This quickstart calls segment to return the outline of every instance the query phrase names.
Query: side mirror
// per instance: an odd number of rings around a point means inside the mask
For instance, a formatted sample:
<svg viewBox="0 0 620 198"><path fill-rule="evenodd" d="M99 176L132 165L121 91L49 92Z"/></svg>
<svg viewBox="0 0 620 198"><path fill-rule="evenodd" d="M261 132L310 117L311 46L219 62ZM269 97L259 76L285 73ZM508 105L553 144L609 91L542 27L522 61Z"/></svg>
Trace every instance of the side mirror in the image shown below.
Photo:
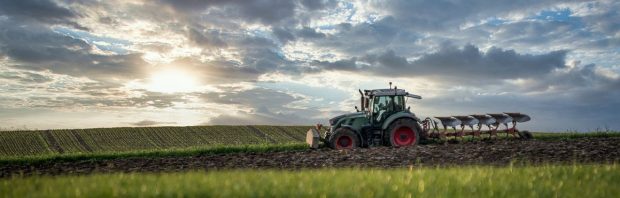
<svg viewBox="0 0 620 198"><path fill-rule="evenodd" d="M356 111L359 112L359 110L357 106L355 106Z"/></svg>
<svg viewBox="0 0 620 198"><path fill-rule="evenodd" d="M411 107L409 106L408 106L407 109L409 112Z"/></svg>

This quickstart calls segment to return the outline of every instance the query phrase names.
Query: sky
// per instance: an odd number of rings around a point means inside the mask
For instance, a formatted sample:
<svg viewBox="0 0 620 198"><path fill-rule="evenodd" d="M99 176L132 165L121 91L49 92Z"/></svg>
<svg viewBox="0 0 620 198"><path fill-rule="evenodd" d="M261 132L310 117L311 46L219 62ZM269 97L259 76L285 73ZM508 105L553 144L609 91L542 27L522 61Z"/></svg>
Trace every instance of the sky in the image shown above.
<svg viewBox="0 0 620 198"><path fill-rule="evenodd" d="M388 88L388 82L424 98L406 101L418 117L445 116L505 112L521 112L532 116L532 121L520 125L521 129L544 131L567 131L620 130L620 1L471 0L429 1L408 0L386 1L291 0L215 0L211 1L133 0L88 1L84 0L0 0L0 130L110 127L267 124L282 125L311 125L318 122L325 123L333 116L354 111L359 99L358 89Z"/></svg>

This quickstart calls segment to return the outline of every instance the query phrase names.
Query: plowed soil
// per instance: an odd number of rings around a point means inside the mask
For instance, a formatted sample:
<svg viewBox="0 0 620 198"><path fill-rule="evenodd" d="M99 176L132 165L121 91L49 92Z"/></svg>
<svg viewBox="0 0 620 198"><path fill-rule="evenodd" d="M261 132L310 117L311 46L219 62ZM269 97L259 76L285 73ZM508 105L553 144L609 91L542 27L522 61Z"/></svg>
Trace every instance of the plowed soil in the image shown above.
<svg viewBox="0 0 620 198"><path fill-rule="evenodd" d="M456 143L450 144L430 144L407 148L398 148L380 147L342 151L327 149L264 153L241 153L179 157L135 158L129 158L95 161L85 161L45 163L30 165L20 164L0 165L0 177L8 177L12 175L39 175L84 174L98 172L163 172L190 170L207 170L243 168L290 169L330 167L381 167L386 168L416 166L447 166L480 165L536 164L552 163L556 164L585 163L610 163L620 161L620 137L610 137L608 138L583 138L568 140L556 140L550 141L506 139Z"/></svg>

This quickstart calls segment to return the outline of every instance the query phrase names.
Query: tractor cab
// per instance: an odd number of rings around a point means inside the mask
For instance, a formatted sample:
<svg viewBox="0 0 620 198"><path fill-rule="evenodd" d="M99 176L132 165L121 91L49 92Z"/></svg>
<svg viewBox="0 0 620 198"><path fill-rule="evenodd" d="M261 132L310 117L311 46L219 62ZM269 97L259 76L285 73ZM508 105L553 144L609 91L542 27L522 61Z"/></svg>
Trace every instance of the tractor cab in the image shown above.
<svg viewBox="0 0 620 198"><path fill-rule="evenodd" d="M407 96L419 99L422 97L415 95L407 93L404 89L384 89L368 90L364 90L364 94L362 94L362 111L366 113L367 118L368 118L371 125L377 127L381 126L387 118L396 113L408 111L405 98Z"/></svg>

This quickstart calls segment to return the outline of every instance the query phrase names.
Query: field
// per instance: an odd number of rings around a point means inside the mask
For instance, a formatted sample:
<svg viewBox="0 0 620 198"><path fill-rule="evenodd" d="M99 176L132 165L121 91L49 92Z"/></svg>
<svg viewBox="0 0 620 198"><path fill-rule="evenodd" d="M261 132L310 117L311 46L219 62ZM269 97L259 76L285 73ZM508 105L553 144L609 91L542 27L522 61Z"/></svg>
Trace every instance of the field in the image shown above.
<svg viewBox="0 0 620 198"><path fill-rule="evenodd" d="M83 176L34 177L18 178L0 181L0 196L5 197L169 197L584 197L614 197L620 193L620 168L616 163L607 165L574 165L562 166L550 165L531 167L500 167L474 166L443 168L365 169L325 169L294 171L282 170L253 170L195 171L172 173L126 173L98 174Z"/></svg>
<svg viewBox="0 0 620 198"><path fill-rule="evenodd" d="M173 150L181 148L212 147L224 146L268 144L282 144L303 143L308 126L191 126L187 127L155 127L76 129L29 131L0 131L0 159L31 156L52 156L60 154L107 153L123 153L139 151L150 151Z"/></svg>
<svg viewBox="0 0 620 198"><path fill-rule="evenodd" d="M398 148L380 147L342 151L327 149L310 150L302 141L309 126L197 126L193 127L160 127L0 132L0 191L0 197L81 197L87 195L91 197L163 196L170 197L237 197L241 196L276 197L300 196L305 197L406 197L413 196L434 197L439 196L512 197L535 196L574 197L586 193L590 197L609 197L620 193L616 187L620 182L620 133L534 133L535 139L529 140L506 138L439 142L433 141L410 148Z"/></svg>

